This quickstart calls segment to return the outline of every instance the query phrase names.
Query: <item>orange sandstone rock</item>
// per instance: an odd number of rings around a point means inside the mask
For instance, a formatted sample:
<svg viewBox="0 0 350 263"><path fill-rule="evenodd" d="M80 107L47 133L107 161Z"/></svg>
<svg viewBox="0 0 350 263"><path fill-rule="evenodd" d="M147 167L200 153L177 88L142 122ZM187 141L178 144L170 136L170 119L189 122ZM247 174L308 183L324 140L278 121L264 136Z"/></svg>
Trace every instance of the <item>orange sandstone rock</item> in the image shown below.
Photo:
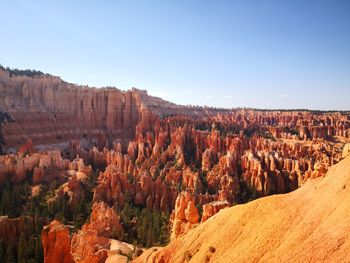
<svg viewBox="0 0 350 263"><path fill-rule="evenodd" d="M223 201L216 201L203 205L203 212L201 220L201 222L204 222L212 216L219 212L222 209L230 206L228 202L225 200Z"/></svg>
<svg viewBox="0 0 350 263"><path fill-rule="evenodd" d="M329 169L326 177L309 180L297 190L283 195L275 195L259 199L243 205L238 205L223 210L210 220L206 221L182 236L172 241L162 249L155 250L151 248L133 262L175 263L189 260L193 262L288 262L347 262L350 255L350 223L348 216L350 209L350 156Z"/></svg>
<svg viewBox="0 0 350 263"><path fill-rule="evenodd" d="M44 227L41 235L44 254L44 263L72 263L74 262L70 253L70 246L71 242L70 237L69 230L67 226L65 226L58 221L54 219L50 224Z"/></svg>
<svg viewBox="0 0 350 263"><path fill-rule="evenodd" d="M123 229L118 217L113 208L111 208L106 204L102 202L96 203L93 204L92 211L89 223L84 224L81 230L72 237L71 246L71 253L75 262L86 263L104 263L108 255L108 251L110 247L112 237L114 238L120 236Z"/></svg>
<svg viewBox="0 0 350 263"><path fill-rule="evenodd" d="M180 193L176 200L175 208L171 216L171 240L175 239L175 238L188 232L194 225L198 223L199 218L199 214L197 209L195 205L194 199L189 192L185 191Z"/></svg>

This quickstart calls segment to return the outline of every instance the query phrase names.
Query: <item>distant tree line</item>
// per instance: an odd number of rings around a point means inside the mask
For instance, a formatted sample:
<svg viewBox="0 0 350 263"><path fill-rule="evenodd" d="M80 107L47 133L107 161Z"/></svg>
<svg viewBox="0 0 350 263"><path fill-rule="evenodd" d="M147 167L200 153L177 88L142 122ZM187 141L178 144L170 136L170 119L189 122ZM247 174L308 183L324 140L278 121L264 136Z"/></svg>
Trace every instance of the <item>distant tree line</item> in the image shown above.
<svg viewBox="0 0 350 263"><path fill-rule="evenodd" d="M0 69L8 71L10 76L26 76L30 77L46 75L43 72L35 70L28 69L22 70L16 68L12 69L8 67L5 68L4 66L0 65Z"/></svg>

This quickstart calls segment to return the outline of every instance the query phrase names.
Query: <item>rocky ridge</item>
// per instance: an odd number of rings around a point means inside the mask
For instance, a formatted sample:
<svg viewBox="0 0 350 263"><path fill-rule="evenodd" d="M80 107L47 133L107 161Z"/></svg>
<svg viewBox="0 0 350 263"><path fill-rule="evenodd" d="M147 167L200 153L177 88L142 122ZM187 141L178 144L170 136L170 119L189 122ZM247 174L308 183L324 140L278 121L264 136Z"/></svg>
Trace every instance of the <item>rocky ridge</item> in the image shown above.
<svg viewBox="0 0 350 263"><path fill-rule="evenodd" d="M350 223L348 218L350 195L349 187L350 181L350 158L348 157L332 167L324 178L311 179L299 189L285 195L276 195L256 200L247 204L237 206L223 210L185 235L173 241L163 249L149 250L134 262L275 262L348 262L350 244L350 240L347 234L350 229Z"/></svg>

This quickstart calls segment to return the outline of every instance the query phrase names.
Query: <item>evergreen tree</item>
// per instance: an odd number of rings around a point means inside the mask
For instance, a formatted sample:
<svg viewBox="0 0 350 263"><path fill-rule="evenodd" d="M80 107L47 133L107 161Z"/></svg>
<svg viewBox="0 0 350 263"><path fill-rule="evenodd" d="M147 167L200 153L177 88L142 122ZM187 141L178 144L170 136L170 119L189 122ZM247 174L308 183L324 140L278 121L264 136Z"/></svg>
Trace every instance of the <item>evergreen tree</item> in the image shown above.
<svg viewBox="0 0 350 263"><path fill-rule="evenodd" d="M43 227L42 220L40 218L40 213L38 207L35 211L34 221L35 233L35 234L40 235L41 233L41 231Z"/></svg>
<svg viewBox="0 0 350 263"><path fill-rule="evenodd" d="M39 263L43 262L43 251L41 243L41 239L40 237L36 239L35 244L35 262Z"/></svg>
<svg viewBox="0 0 350 263"><path fill-rule="evenodd" d="M4 244L2 240L0 240L0 262L5 262L5 248Z"/></svg>
<svg viewBox="0 0 350 263"><path fill-rule="evenodd" d="M32 236L30 236L30 237L27 243L26 242L25 251L25 258L27 259L34 258L35 256L35 238Z"/></svg>
<svg viewBox="0 0 350 263"><path fill-rule="evenodd" d="M5 189L4 189L1 197L0 210L0 214L2 215L6 215L8 213L10 206L10 199L9 194L6 186Z"/></svg>
<svg viewBox="0 0 350 263"><path fill-rule="evenodd" d="M16 261L15 248L11 244L7 247L6 252L6 263L16 263Z"/></svg>
<svg viewBox="0 0 350 263"><path fill-rule="evenodd" d="M18 261L16 262L20 263L24 263L26 262L25 259L26 244L25 237L23 232L21 232L19 241L18 246L18 251L17 255Z"/></svg>

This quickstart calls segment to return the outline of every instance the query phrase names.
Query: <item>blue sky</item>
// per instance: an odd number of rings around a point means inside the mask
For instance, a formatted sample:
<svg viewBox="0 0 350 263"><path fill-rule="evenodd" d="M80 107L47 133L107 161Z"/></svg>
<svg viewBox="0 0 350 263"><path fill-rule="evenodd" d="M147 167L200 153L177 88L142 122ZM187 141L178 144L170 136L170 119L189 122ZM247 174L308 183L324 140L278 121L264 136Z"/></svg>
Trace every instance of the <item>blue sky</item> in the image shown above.
<svg viewBox="0 0 350 263"><path fill-rule="evenodd" d="M229 1L181 0L173 1L155 0L94 1L0 0L1 37L0 42L0 63L5 66L34 69L60 76L66 81L94 86L115 86L124 90L133 87L147 90L152 94L177 103L229 107L244 106L262 108L350 109L350 1L344 0L315 1L311 0L272 1L256 0Z"/></svg>

